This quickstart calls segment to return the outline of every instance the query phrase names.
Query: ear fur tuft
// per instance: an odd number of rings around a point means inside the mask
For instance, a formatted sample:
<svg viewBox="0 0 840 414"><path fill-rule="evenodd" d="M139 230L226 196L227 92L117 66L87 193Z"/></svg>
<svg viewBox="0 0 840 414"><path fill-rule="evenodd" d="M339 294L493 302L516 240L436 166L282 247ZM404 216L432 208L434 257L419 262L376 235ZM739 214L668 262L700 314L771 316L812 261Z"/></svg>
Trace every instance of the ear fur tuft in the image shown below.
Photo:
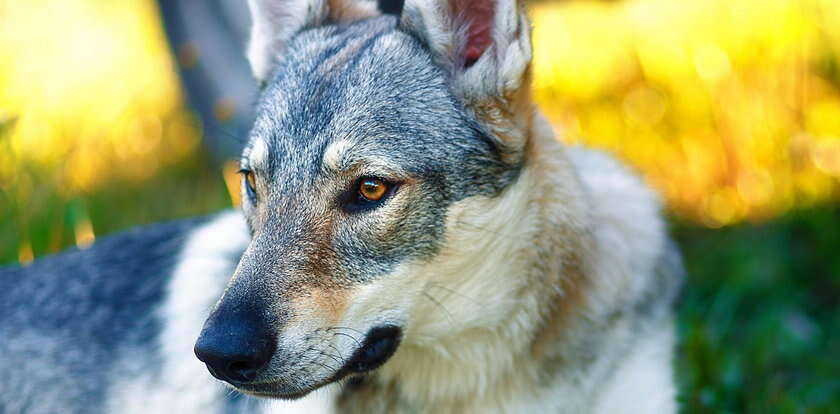
<svg viewBox="0 0 840 414"><path fill-rule="evenodd" d="M486 127L514 161L524 153L533 113L533 107L530 95L530 66L531 58L530 25L525 12L517 0L407 0L401 23L403 30L409 31L426 44L436 64L448 77L452 90Z"/></svg>
<svg viewBox="0 0 840 414"><path fill-rule="evenodd" d="M493 36L495 9L495 1L491 0L459 0L451 2L453 13L456 17L456 23L464 27L464 34L462 50L460 54L463 60L463 66L466 68L471 67L490 47L493 43Z"/></svg>
<svg viewBox="0 0 840 414"><path fill-rule="evenodd" d="M258 81L265 82L274 68L278 56L282 54L287 41L299 31L305 28L341 22L359 20L383 14L376 7L376 3L372 1L352 0L248 0L252 21L251 35L247 53L254 74Z"/></svg>

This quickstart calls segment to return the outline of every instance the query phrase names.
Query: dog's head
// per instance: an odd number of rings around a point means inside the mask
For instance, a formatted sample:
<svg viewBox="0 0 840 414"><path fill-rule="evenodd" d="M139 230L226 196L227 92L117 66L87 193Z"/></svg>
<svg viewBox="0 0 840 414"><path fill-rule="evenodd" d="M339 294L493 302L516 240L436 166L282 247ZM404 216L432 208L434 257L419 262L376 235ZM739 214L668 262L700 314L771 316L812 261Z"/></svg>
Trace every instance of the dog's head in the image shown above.
<svg viewBox="0 0 840 414"><path fill-rule="evenodd" d="M483 0L419 1L403 5L352 0L250 0L254 26L248 55L257 78L263 85L256 122L241 160L243 210L253 236L229 285L207 321L195 349L215 376L250 394L293 399L347 375L373 370L388 360L400 344L425 334L416 319L430 310L424 289L440 269L427 265L446 253L447 218L454 204L473 197L496 197L516 180L525 160L531 107L528 97L527 75L530 58L529 27L524 14L512 0ZM452 316L435 307L441 320Z"/></svg>

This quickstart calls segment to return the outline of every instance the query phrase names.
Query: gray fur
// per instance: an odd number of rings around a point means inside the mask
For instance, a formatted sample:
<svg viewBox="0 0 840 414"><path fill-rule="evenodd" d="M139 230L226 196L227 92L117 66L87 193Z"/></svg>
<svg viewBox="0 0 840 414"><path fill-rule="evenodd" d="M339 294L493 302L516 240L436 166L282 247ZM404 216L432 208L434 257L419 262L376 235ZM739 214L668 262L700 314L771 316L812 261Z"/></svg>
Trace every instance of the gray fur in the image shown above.
<svg viewBox="0 0 840 414"><path fill-rule="evenodd" d="M395 20L387 16L349 24L322 27L305 31L293 38L277 64L278 68L260 100L256 124L250 141L261 140L268 144L270 158L259 174L267 180L270 193L264 202L273 207L277 215L287 217L291 206L303 211L339 195L326 193L337 180L339 188L347 187L346 178L333 171L325 171L322 162L324 150L331 142L341 139L352 142L353 150L342 159L339 169L349 169L372 158L384 158L398 178L411 177L422 181L425 193L415 201L418 209L442 211L452 202L478 194L491 195L497 193L515 178L520 166L505 165L498 148L475 119L450 92L445 78L421 43L412 36L395 29ZM364 45L344 59L331 59L360 44ZM439 227L441 217L435 217L435 222L422 225ZM420 245L435 245L429 239ZM247 167L249 160L245 157L242 164Z"/></svg>
<svg viewBox="0 0 840 414"><path fill-rule="evenodd" d="M154 370L157 363L154 340L163 323L154 316L154 311L164 297L164 287L180 250L180 245L189 230L201 224L205 219L192 219L138 229L100 240L89 250L75 250L38 260L27 267L0 267L0 369L4 373L0 386L0 413L96 412L102 409L109 384L128 373L114 371L115 362L127 348L138 352L132 357L143 361L144 370Z"/></svg>
<svg viewBox="0 0 840 414"><path fill-rule="evenodd" d="M671 316L674 303L686 276L681 253L678 244L668 237L665 242L665 246L654 270L654 275L651 279L646 293L637 305L638 312L644 317L650 317L652 313L658 316L665 314Z"/></svg>
<svg viewBox="0 0 840 414"><path fill-rule="evenodd" d="M168 322L160 311L167 300L174 270L180 261L185 241L195 232L216 218L212 216L188 219L143 227L100 239L87 250L73 249L37 260L29 266L0 266L0 373L0 414L78 413L103 413L109 410L108 403L119 386L136 378L160 379L166 372L161 334ZM258 403L251 397L214 388L220 402L218 413L250 413ZM209 281L216 277L220 288L228 275L206 275ZM235 265L239 255L219 258ZM142 402L148 396L140 395L133 398ZM135 411L140 407L124 407ZM193 358L188 353L181 358ZM153 392L149 388L139 392Z"/></svg>
<svg viewBox="0 0 840 414"><path fill-rule="evenodd" d="M246 203L246 211L255 239L243 260L239 275L228 293L229 299L277 301L277 296L298 291L300 283L330 283L345 286L364 283L391 271L398 262L432 256L442 239L446 211L451 203L474 195L495 195L516 178L520 166L504 163L501 150L449 89L444 74L434 65L431 55L415 37L399 30L393 17L379 17L356 22L304 30L288 41L274 73L259 102L257 120L242 162L243 168L253 169L260 182L256 199ZM340 214L339 200L352 186L358 176L367 174L397 181L413 181L418 189L401 212L384 218L375 211L352 214ZM327 252L337 253L333 262L312 244L312 231L327 215L333 217ZM337 139L351 142L335 171L322 164L325 150ZM256 142L267 146L268 159L256 165L248 156ZM366 173L370 159L386 162L388 170ZM327 272L310 272L306 260L328 263Z"/></svg>

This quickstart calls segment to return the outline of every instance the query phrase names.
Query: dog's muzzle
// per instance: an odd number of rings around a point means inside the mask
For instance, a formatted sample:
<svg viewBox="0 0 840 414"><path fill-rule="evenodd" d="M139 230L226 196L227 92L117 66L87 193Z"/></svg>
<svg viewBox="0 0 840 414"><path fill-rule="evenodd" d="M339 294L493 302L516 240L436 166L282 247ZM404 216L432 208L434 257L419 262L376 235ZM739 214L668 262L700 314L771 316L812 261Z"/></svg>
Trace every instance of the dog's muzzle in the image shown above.
<svg viewBox="0 0 840 414"><path fill-rule="evenodd" d="M284 370L281 362L290 358L278 358L279 366L272 366L272 359L277 351L277 338L271 330L259 328L267 325L254 320L252 314L241 312L225 313L215 312L208 320L195 346L195 353L199 360L205 363L211 374L218 379L229 383L241 391L260 396L287 399L299 398L320 387L351 375L363 373L374 370L386 362L396 351L402 338L402 328L394 325L384 325L371 328L360 341L354 343L358 346L346 360L332 372L316 378L288 377L282 378L274 378L266 373Z"/></svg>

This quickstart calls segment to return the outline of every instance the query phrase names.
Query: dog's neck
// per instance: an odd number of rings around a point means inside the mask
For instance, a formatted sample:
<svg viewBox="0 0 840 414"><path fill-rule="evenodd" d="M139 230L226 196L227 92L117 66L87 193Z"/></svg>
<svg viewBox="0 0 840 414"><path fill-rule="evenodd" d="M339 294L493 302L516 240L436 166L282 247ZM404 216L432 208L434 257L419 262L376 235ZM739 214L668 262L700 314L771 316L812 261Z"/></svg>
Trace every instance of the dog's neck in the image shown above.
<svg viewBox="0 0 840 414"><path fill-rule="evenodd" d="M553 383L545 379L556 377L562 366L557 362L565 357L557 351L564 327L570 326L585 297L586 252L591 251L587 197L561 146L541 118L536 120L527 160L518 180L497 197L465 200L450 209L447 224L447 241L438 257L418 270L437 276L423 287L414 314L419 315L407 329L412 341L403 343L395 356L373 377L348 387L340 401L351 412L370 412L398 410L432 412L481 411L479 404L498 402L503 405L516 404L517 399L534 398Z"/></svg>

